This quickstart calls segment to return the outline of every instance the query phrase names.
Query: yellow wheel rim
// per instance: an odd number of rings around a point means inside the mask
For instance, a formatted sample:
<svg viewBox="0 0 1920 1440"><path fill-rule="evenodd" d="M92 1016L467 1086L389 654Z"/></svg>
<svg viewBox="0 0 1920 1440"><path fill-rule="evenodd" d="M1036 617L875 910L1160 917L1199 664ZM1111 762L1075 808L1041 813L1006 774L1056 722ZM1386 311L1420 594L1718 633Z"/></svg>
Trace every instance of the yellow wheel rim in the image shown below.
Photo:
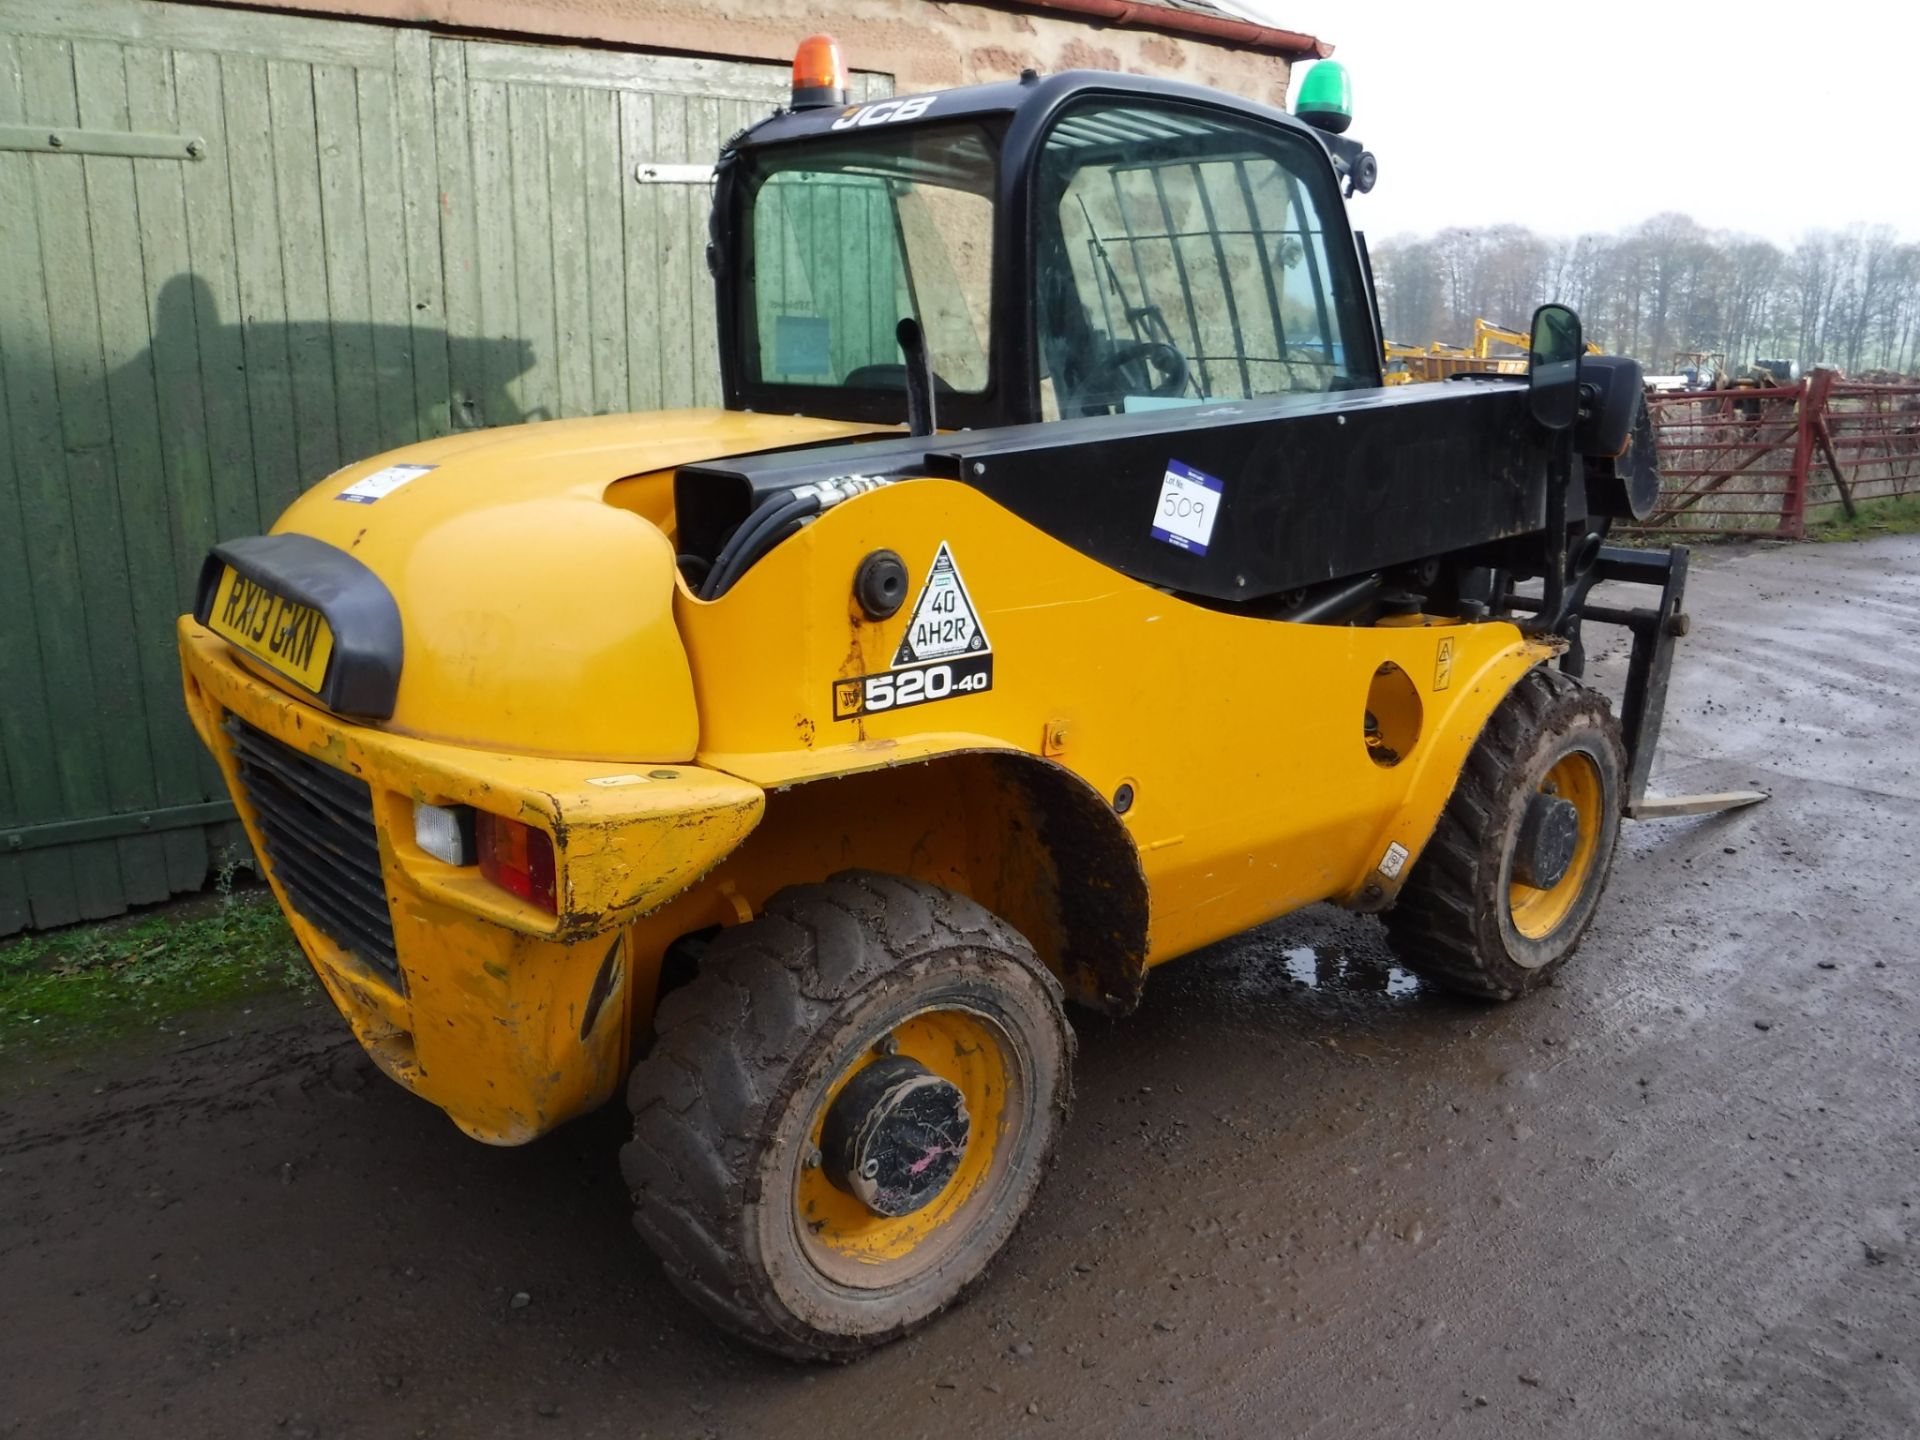
<svg viewBox="0 0 1920 1440"><path fill-rule="evenodd" d="M845 1283L869 1287L889 1284L936 1261L959 1238L990 1191L988 1183L1014 1137L1007 1134L1009 1090L1020 1081L1004 1030L985 1015L966 1009L935 1009L912 1015L855 1057L826 1089L815 1108L794 1185L796 1231L803 1252L824 1273ZM969 1136L962 1159L942 1190L919 1210L897 1218L879 1215L828 1179L824 1167L806 1157L818 1155L827 1111L850 1079L875 1058L876 1047L889 1037L898 1055L914 1060L961 1091L970 1117Z"/></svg>
<svg viewBox="0 0 1920 1440"><path fill-rule="evenodd" d="M1541 888L1514 881L1509 884L1509 905L1512 922L1519 934L1532 941L1546 938L1568 917L1584 891L1593 868L1603 823L1603 784L1595 761L1583 751L1573 751L1560 758L1542 778L1537 792L1555 796L1572 804L1577 812L1578 830L1574 854L1565 872L1553 886Z"/></svg>

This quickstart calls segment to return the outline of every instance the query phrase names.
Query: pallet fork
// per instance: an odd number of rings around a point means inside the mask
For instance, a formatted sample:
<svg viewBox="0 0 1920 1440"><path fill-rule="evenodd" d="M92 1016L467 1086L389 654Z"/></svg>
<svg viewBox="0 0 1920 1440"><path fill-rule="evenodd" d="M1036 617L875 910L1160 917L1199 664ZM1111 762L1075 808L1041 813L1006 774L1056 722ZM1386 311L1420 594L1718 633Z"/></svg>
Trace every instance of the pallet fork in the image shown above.
<svg viewBox="0 0 1920 1440"><path fill-rule="evenodd" d="M1755 804L1769 797L1762 791L1734 791L1678 796L1649 796L1647 788L1664 715L1675 642L1689 631L1689 618L1683 607L1691 551L1675 543L1662 552L1619 546L1602 546L1592 570L1573 587L1564 633L1571 643L1560 668L1578 678L1585 670L1585 652L1580 631L1586 621L1626 627L1633 638L1620 715L1629 763L1624 814L1632 819L1662 819L1721 813ZM1595 585L1609 582L1658 587L1658 605L1626 608L1587 603L1587 595Z"/></svg>

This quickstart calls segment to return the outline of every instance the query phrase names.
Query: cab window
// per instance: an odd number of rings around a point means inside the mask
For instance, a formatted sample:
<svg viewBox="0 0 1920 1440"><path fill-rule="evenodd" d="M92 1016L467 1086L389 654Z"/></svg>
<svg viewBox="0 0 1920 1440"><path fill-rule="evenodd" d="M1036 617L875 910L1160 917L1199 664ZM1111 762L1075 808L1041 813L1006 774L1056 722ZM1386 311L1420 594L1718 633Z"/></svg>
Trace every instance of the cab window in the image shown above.
<svg viewBox="0 0 1920 1440"><path fill-rule="evenodd" d="M773 152L750 184L749 380L768 384L903 390L904 370L895 330L900 319L912 315L921 326L940 390L976 394L987 389L995 148L984 128L968 125L861 131L814 145Z"/></svg>
<svg viewBox="0 0 1920 1440"><path fill-rule="evenodd" d="M1036 272L1043 415L1087 415L1372 384L1365 299L1331 174L1311 139L1202 109L1104 100L1073 107L1056 122L1044 145L1038 192Z"/></svg>

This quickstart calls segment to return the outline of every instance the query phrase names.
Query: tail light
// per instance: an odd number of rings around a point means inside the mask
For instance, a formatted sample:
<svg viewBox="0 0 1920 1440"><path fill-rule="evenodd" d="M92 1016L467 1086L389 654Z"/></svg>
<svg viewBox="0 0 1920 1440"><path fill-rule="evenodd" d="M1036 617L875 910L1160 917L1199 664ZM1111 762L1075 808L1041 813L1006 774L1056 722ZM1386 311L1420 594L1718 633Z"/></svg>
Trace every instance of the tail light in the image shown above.
<svg viewBox="0 0 1920 1440"><path fill-rule="evenodd" d="M556 868L552 839L541 829L482 811L477 814L476 835L481 873L487 880L551 913L557 913Z"/></svg>

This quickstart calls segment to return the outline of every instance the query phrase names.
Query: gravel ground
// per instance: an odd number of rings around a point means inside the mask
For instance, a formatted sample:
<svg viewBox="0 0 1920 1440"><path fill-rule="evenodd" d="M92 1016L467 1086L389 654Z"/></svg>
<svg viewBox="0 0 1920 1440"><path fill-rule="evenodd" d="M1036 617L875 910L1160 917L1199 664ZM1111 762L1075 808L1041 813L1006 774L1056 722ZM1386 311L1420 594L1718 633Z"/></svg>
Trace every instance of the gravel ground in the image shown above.
<svg viewBox="0 0 1920 1440"><path fill-rule="evenodd" d="M1430 993L1390 964L1373 921L1315 909L1156 972L1139 1015L1115 1022L1080 1015L1079 1105L1058 1165L1022 1232L973 1300L910 1341L848 1368L795 1368L733 1347L684 1309L632 1235L613 1155L623 1123L608 1111L519 1152L484 1149L372 1072L332 1014L286 1002L191 1019L185 1036L0 1076L0 1435L463 1436L954 1435L1907 1437L1920 1430L1920 975L1914 698L1920 695L1920 538L1700 553L1656 786L1668 793L1759 786L1772 801L1731 816L1630 826L1595 931L1558 985L1512 1007L1476 1007Z"/></svg>

